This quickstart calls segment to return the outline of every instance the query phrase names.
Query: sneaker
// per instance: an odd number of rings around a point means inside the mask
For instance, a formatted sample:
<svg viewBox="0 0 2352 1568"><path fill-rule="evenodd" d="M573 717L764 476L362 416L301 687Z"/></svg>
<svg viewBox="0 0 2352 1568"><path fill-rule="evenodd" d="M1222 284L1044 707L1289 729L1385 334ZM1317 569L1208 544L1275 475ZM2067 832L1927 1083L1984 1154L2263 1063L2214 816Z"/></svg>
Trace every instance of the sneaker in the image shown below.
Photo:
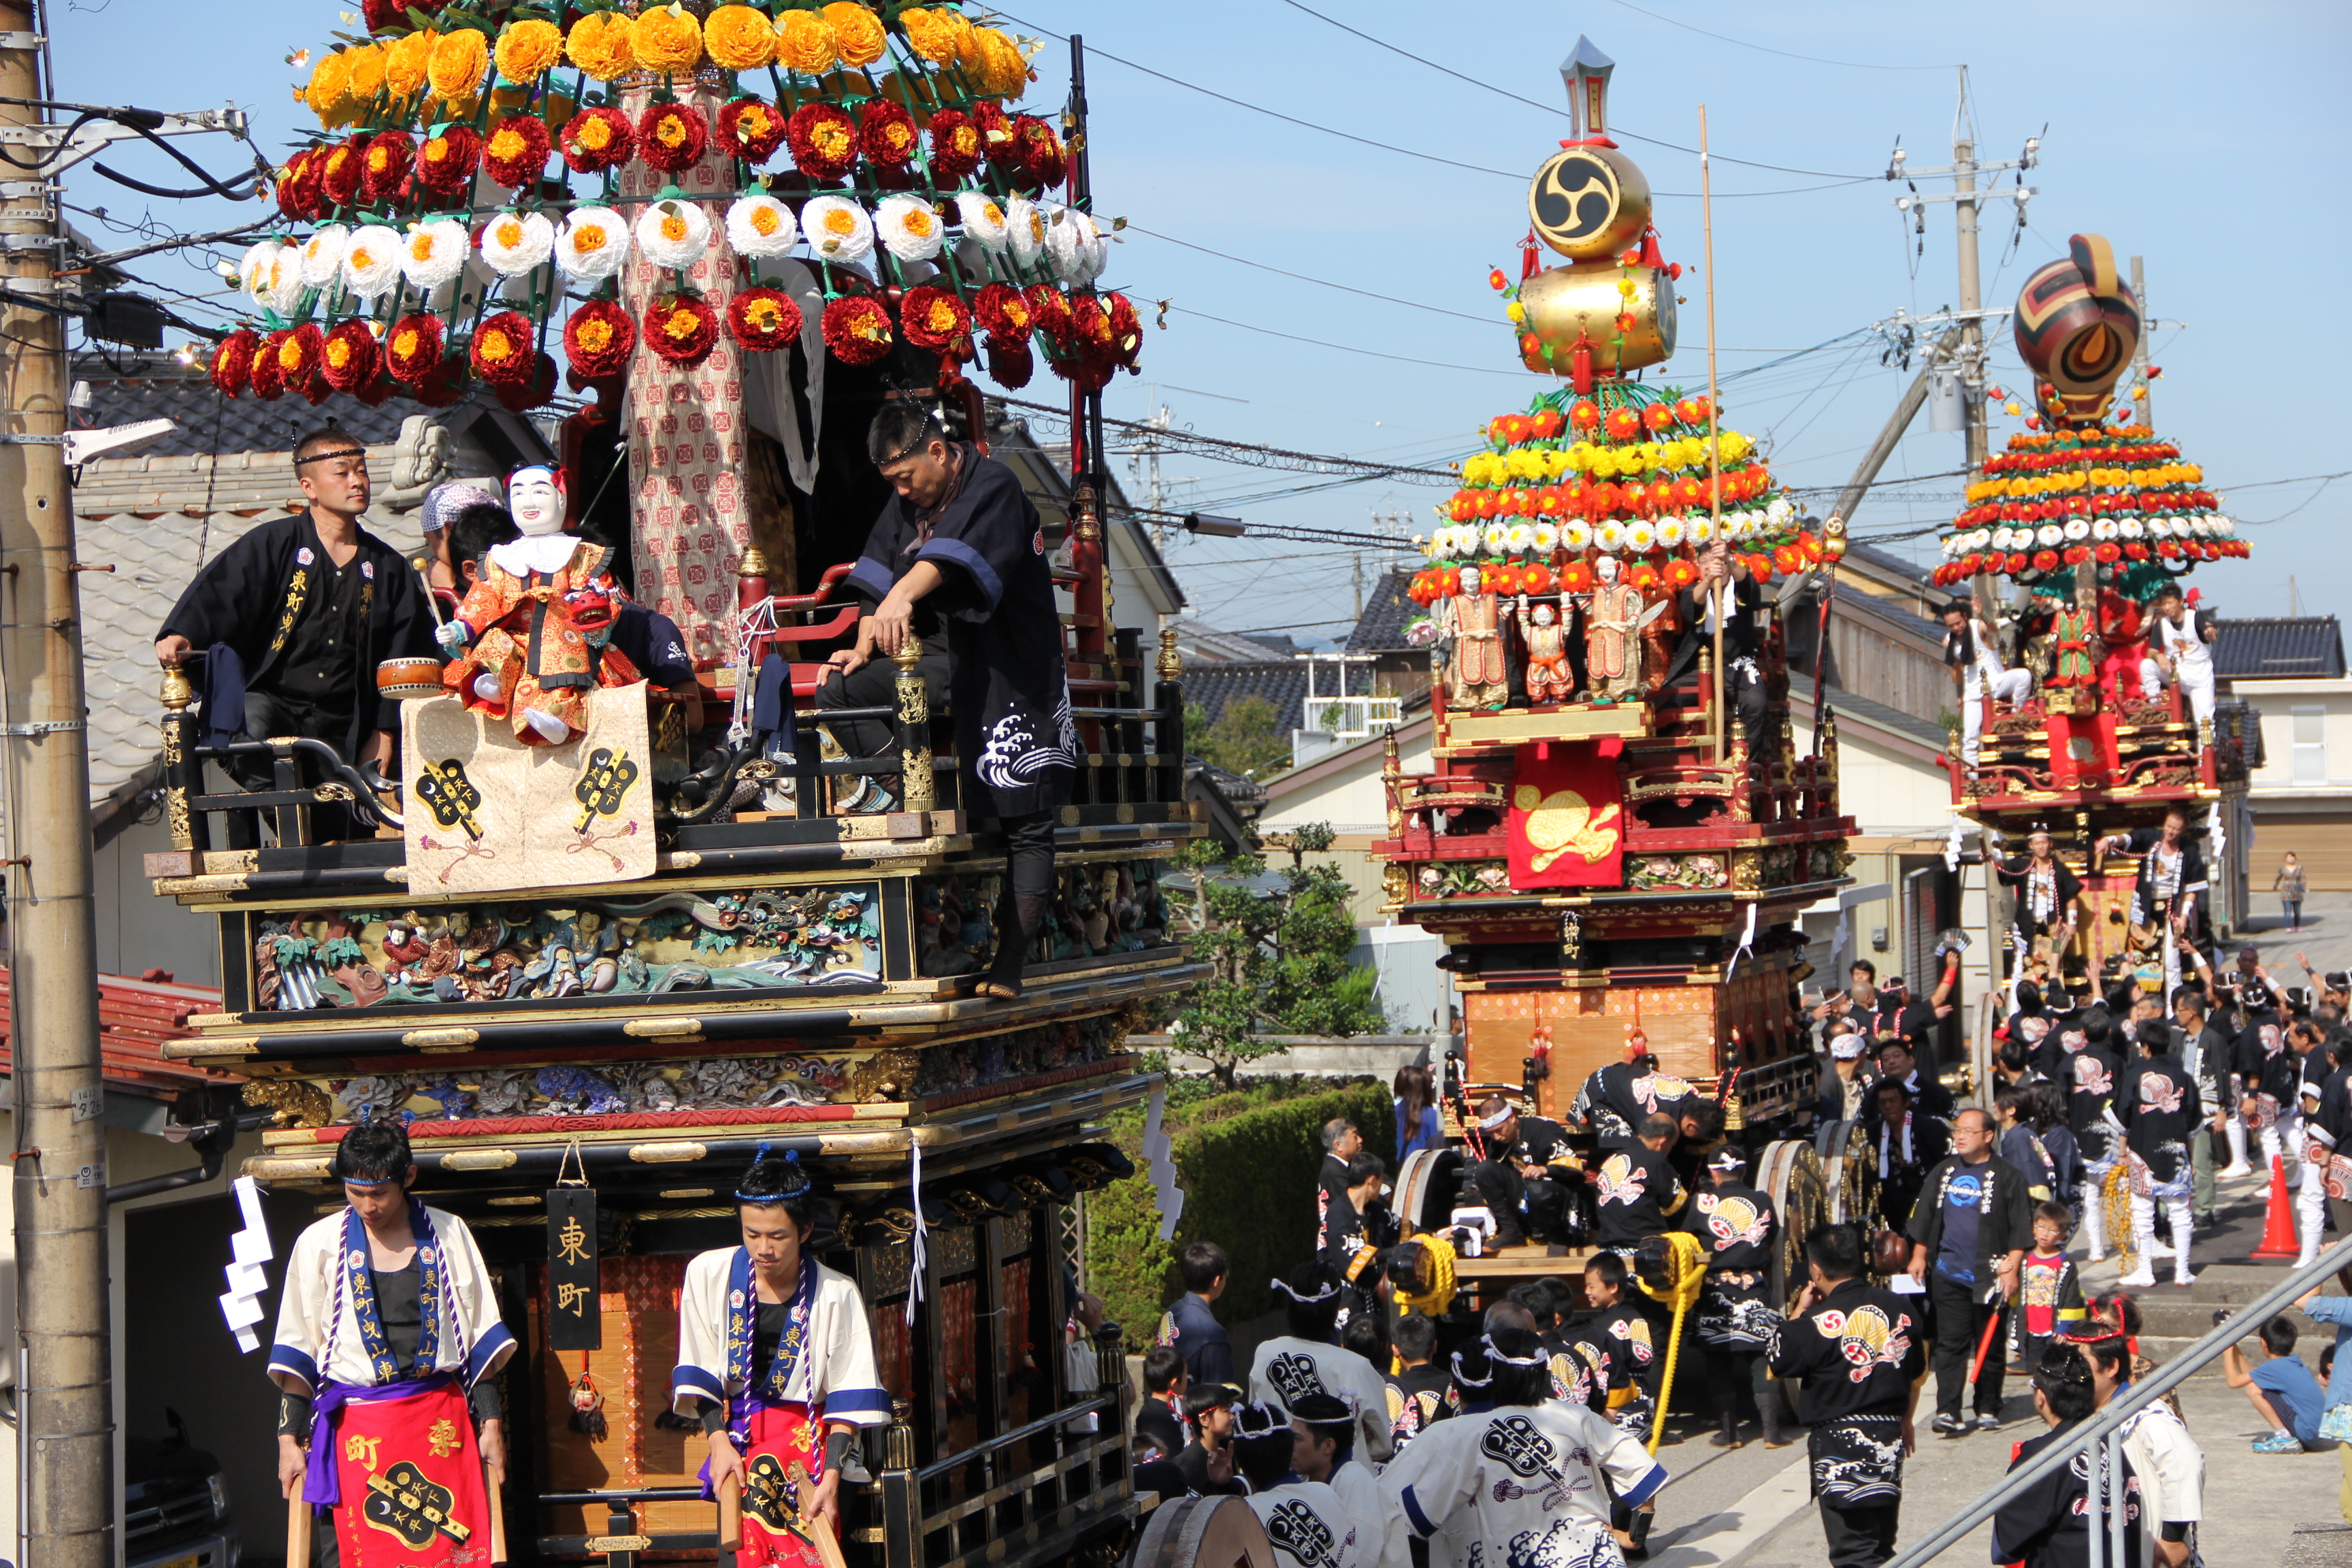
<svg viewBox="0 0 2352 1568"><path fill-rule="evenodd" d="M2000 1418L1996 1413L1981 1412L1977 1415L1975 1425L1978 1431L1993 1431L1999 1429L2001 1424Z"/></svg>
<svg viewBox="0 0 2352 1568"><path fill-rule="evenodd" d="M2242 1178L2255 1173L2250 1164L2235 1163L2215 1172L2215 1180L2228 1180Z"/></svg>
<svg viewBox="0 0 2352 1568"><path fill-rule="evenodd" d="M2268 1436L2255 1440L2252 1444L2252 1452L2266 1454L2298 1454L2304 1451L2303 1444L2292 1433L2275 1432Z"/></svg>
<svg viewBox="0 0 2352 1568"><path fill-rule="evenodd" d="M1937 1414L1931 1422L1931 1429L1937 1436L1949 1437L1966 1435L1971 1429L1969 1422L1961 1415L1951 1414Z"/></svg>

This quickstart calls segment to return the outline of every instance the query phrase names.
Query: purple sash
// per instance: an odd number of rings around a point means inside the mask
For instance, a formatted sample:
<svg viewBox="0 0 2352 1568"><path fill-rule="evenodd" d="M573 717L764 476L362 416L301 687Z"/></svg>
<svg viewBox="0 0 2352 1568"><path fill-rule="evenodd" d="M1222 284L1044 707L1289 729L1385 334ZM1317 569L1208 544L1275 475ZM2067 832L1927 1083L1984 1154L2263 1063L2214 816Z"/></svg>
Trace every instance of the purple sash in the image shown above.
<svg viewBox="0 0 2352 1568"><path fill-rule="evenodd" d="M314 1420L310 1435L310 1456L303 1489L303 1500L316 1507L336 1507L341 1500L333 1436L343 1405L355 1398L384 1402L405 1400L446 1386L456 1380L454 1373L443 1372L422 1378L370 1385L329 1381L317 1391L314 1399Z"/></svg>

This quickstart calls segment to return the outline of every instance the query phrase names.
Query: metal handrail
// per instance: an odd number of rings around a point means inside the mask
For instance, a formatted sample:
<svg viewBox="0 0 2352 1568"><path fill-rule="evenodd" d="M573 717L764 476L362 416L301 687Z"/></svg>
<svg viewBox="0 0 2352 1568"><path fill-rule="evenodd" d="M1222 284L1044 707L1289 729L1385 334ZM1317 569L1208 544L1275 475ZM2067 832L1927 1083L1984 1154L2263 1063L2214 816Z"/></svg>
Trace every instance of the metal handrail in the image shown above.
<svg viewBox="0 0 2352 1568"><path fill-rule="evenodd" d="M2290 1271L2277 1287L2242 1308L2141 1382L2135 1382L2078 1426L2066 1442L2045 1448L2026 1464L2011 1471L1985 1494L1937 1527L1926 1540L1906 1549L1892 1568L1921 1568L1948 1548L1957 1544L2009 1500L2100 1443L2120 1444L2122 1429L2131 1416L2159 1398L2244 1336L2246 1322L2265 1321L2338 1270L2352 1264L2352 1238L2324 1253L2309 1267ZM2110 1531L2120 1542L2124 1510L2110 1509ZM2098 1532L2093 1531L2092 1568L2102 1563ZM2095 1467L2095 1489L2100 1477L2116 1472ZM2091 1511L2100 1513L2104 1505L2094 1497ZM2123 1562L2119 1547L2111 1561Z"/></svg>

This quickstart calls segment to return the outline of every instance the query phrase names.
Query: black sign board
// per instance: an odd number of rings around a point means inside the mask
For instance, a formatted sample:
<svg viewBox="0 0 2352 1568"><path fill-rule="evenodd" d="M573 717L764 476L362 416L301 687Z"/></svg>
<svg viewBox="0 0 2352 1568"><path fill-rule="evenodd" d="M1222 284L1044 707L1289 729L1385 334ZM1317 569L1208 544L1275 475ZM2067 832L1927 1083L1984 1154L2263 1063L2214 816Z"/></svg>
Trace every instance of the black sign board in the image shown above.
<svg viewBox="0 0 2352 1568"><path fill-rule="evenodd" d="M594 1189L583 1186L562 1186L549 1190L546 1196L549 1253L549 1347L557 1350L601 1350L602 1337L599 1306L598 1208Z"/></svg>

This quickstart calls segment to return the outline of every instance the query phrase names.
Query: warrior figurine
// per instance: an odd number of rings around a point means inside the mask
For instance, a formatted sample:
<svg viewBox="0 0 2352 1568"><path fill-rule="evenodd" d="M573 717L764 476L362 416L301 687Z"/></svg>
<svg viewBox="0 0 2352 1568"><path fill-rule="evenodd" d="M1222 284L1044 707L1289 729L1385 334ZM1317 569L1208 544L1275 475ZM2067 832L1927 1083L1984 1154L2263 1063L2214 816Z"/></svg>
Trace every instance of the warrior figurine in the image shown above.
<svg viewBox="0 0 2352 1568"><path fill-rule="evenodd" d="M1509 700L1501 626L1504 612L1499 595L1485 589L1480 571L1469 566L1460 573L1460 592L1445 600L1446 616L1454 644L1448 672L1449 705L1464 710L1504 708Z"/></svg>
<svg viewBox="0 0 2352 1568"><path fill-rule="evenodd" d="M1585 625L1590 699L1605 704L1635 696L1640 681L1639 626L1643 602L1640 591L1622 580L1617 558L1604 554L1595 563L1599 582L1591 595Z"/></svg>
<svg viewBox="0 0 2352 1568"><path fill-rule="evenodd" d="M2063 600L2053 618L2050 633L2053 658L2053 671L2047 684L2061 688L2088 688L2095 683L2096 668L2093 648L2095 636L2095 617L2089 605L2078 596Z"/></svg>
<svg viewBox="0 0 2352 1568"><path fill-rule="evenodd" d="M1570 701L1574 686L1568 656L1565 626L1559 623L1549 604L1538 604L1530 613L1524 607L1524 599L1520 615L1523 638L1527 651L1526 687L1528 702L1537 704Z"/></svg>
<svg viewBox="0 0 2352 1568"><path fill-rule="evenodd" d="M510 720L516 736L527 745L562 745L585 727L588 690L635 684L643 678L626 656L608 644L614 621L627 596L609 571L612 551L564 532L563 485L559 472L543 465L517 469L508 482L510 510L522 536L489 549L480 576L436 637L454 658L443 679L468 705Z"/></svg>

